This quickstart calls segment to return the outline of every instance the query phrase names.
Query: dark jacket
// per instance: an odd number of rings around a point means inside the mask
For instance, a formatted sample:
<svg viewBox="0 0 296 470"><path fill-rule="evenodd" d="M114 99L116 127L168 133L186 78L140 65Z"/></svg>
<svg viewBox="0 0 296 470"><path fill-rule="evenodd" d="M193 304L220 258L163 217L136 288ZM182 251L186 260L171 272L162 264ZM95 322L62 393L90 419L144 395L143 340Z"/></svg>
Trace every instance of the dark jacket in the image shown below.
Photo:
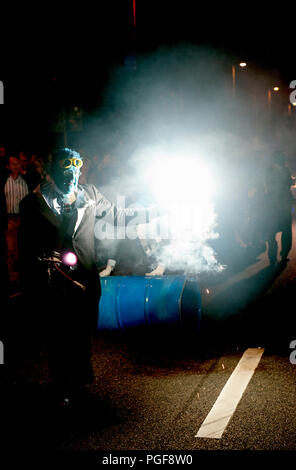
<svg viewBox="0 0 296 470"><path fill-rule="evenodd" d="M21 172L21 175L26 183L27 183L29 191L31 192L32 191L40 184L41 180L41 176L38 171L34 168L33 167L29 167L27 171L23 175Z"/></svg>
<svg viewBox="0 0 296 470"><path fill-rule="evenodd" d="M50 183L46 183L43 187L38 186L35 190L24 198L20 204L21 222L21 236L27 248L24 251L24 256L32 258L51 255L53 251L58 248L59 233L59 229L61 225L61 216L58 212L57 199L53 187ZM77 218L72 239L73 247L80 263L88 270L92 269L95 262L94 232L97 213L99 206L111 207L111 205L97 189L94 185L79 185L76 204L77 210Z"/></svg>
<svg viewBox="0 0 296 470"><path fill-rule="evenodd" d="M20 206L21 223L19 233L21 272L24 287L27 292L34 290L34 297L37 292L43 292L48 283L48 273L46 263L41 263L39 259L51 257L55 250L59 251L63 226L58 193L53 185L48 182L38 187L21 201ZM95 243L95 225L99 218L111 214L111 222L118 221L122 213L133 217L135 211L127 209L118 209L105 198L94 185L79 185L75 206L77 210L76 220L73 226L71 241L73 250L77 256L83 279L76 279L89 288L90 295L94 300L93 306L97 309L100 292L100 279L96 266Z"/></svg>
<svg viewBox="0 0 296 470"><path fill-rule="evenodd" d="M39 260L53 255L53 251L58 250L61 238L62 217L58 210L56 192L51 184L47 183L41 187L39 186L22 200L20 204L21 224L19 234L21 269L21 277L25 291L30 299L34 299L38 308L38 302L44 302L49 291L48 266ZM86 308L96 316L98 311L98 303L100 295L100 280L95 263L95 242L94 233L97 211L100 206L109 205L104 197L93 185L79 185L76 203L77 211L77 218L72 236L72 245L78 259L79 271L82 277L75 279L87 287L85 300L88 304ZM71 281L68 288L71 292ZM56 294L57 288L52 291ZM65 285L61 282L61 286Z"/></svg>

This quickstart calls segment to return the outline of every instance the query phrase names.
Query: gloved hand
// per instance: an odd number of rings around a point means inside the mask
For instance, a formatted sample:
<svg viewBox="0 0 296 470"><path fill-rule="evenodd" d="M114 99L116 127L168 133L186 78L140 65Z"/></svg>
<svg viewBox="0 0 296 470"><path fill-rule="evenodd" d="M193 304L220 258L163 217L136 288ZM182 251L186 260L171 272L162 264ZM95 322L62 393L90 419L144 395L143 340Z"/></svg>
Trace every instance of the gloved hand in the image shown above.
<svg viewBox="0 0 296 470"><path fill-rule="evenodd" d="M112 267L111 266L107 266L104 270L99 273L100 278L101 277L105 277L110 275L112 270Z"/></svg>
<svg viewBox="0 0 296 470"><path fill-rule="evenodd" d="M99 276L102 277L106 277L110 275L116 264L116 261L111 259L109 259L107 263L107 264L106 268L99 273Z"/></svg>
<svg viewBox="0 0 296 470"><path fill-rule="evenodd" d="M144 274L147 276L161 276L163 275L165 270L165 266L163 264L159 264L152 272Z"/></svg>

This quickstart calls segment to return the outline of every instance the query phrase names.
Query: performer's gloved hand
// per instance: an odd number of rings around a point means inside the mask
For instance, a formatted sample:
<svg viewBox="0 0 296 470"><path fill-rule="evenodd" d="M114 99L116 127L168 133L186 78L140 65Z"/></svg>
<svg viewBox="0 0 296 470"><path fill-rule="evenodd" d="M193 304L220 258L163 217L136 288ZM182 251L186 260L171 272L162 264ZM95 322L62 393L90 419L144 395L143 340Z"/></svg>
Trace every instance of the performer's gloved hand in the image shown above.
<svg viewBox="0 0 296 470"><path fill-rule="evenodd" d="M144 274L147 276L161 276L163 275L165 270L165 266L162 264L158 264L158 265L152 272Z"/></svg>
<svg viewBox="0 0 296 470"><path fill-rule="evenodd" d="M112 259L108 259L107 265L105 269L100 272L99 275L101 277L105 277L110 276L110 275L116 264L116 261Z"/></svg>

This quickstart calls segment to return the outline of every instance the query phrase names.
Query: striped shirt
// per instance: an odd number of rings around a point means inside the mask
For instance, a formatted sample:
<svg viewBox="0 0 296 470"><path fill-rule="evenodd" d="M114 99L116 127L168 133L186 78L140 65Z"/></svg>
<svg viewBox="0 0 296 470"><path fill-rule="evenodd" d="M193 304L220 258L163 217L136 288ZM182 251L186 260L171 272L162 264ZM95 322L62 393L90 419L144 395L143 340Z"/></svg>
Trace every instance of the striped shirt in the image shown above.
<svg viewBox="0 0 296 470"><path fill-rule="evenodd" d="M27 184L20 175L15 179L13 179L12 176L9 176L6 182L4 189L5 197L6 197L7 211L8 214L19 214L19 203L29 192Z"/></svg>

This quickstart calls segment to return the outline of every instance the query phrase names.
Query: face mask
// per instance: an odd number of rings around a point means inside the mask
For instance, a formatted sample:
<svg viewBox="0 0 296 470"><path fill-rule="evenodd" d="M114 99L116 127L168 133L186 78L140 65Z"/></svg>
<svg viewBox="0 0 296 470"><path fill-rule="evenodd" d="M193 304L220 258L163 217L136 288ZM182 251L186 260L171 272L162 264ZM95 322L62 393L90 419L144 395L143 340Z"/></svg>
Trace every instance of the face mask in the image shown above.
<svg viewBox="0 0 296 470"><path fill-rule="evenodd" d="M53 175L54 181L59 190L65 195L69 195L73 193L73 192L77 190L80 173L80 169L83 163L81 159L75 158L70 159L66 158L68 159L61 160L56 164L54 168Z"/></svg>

